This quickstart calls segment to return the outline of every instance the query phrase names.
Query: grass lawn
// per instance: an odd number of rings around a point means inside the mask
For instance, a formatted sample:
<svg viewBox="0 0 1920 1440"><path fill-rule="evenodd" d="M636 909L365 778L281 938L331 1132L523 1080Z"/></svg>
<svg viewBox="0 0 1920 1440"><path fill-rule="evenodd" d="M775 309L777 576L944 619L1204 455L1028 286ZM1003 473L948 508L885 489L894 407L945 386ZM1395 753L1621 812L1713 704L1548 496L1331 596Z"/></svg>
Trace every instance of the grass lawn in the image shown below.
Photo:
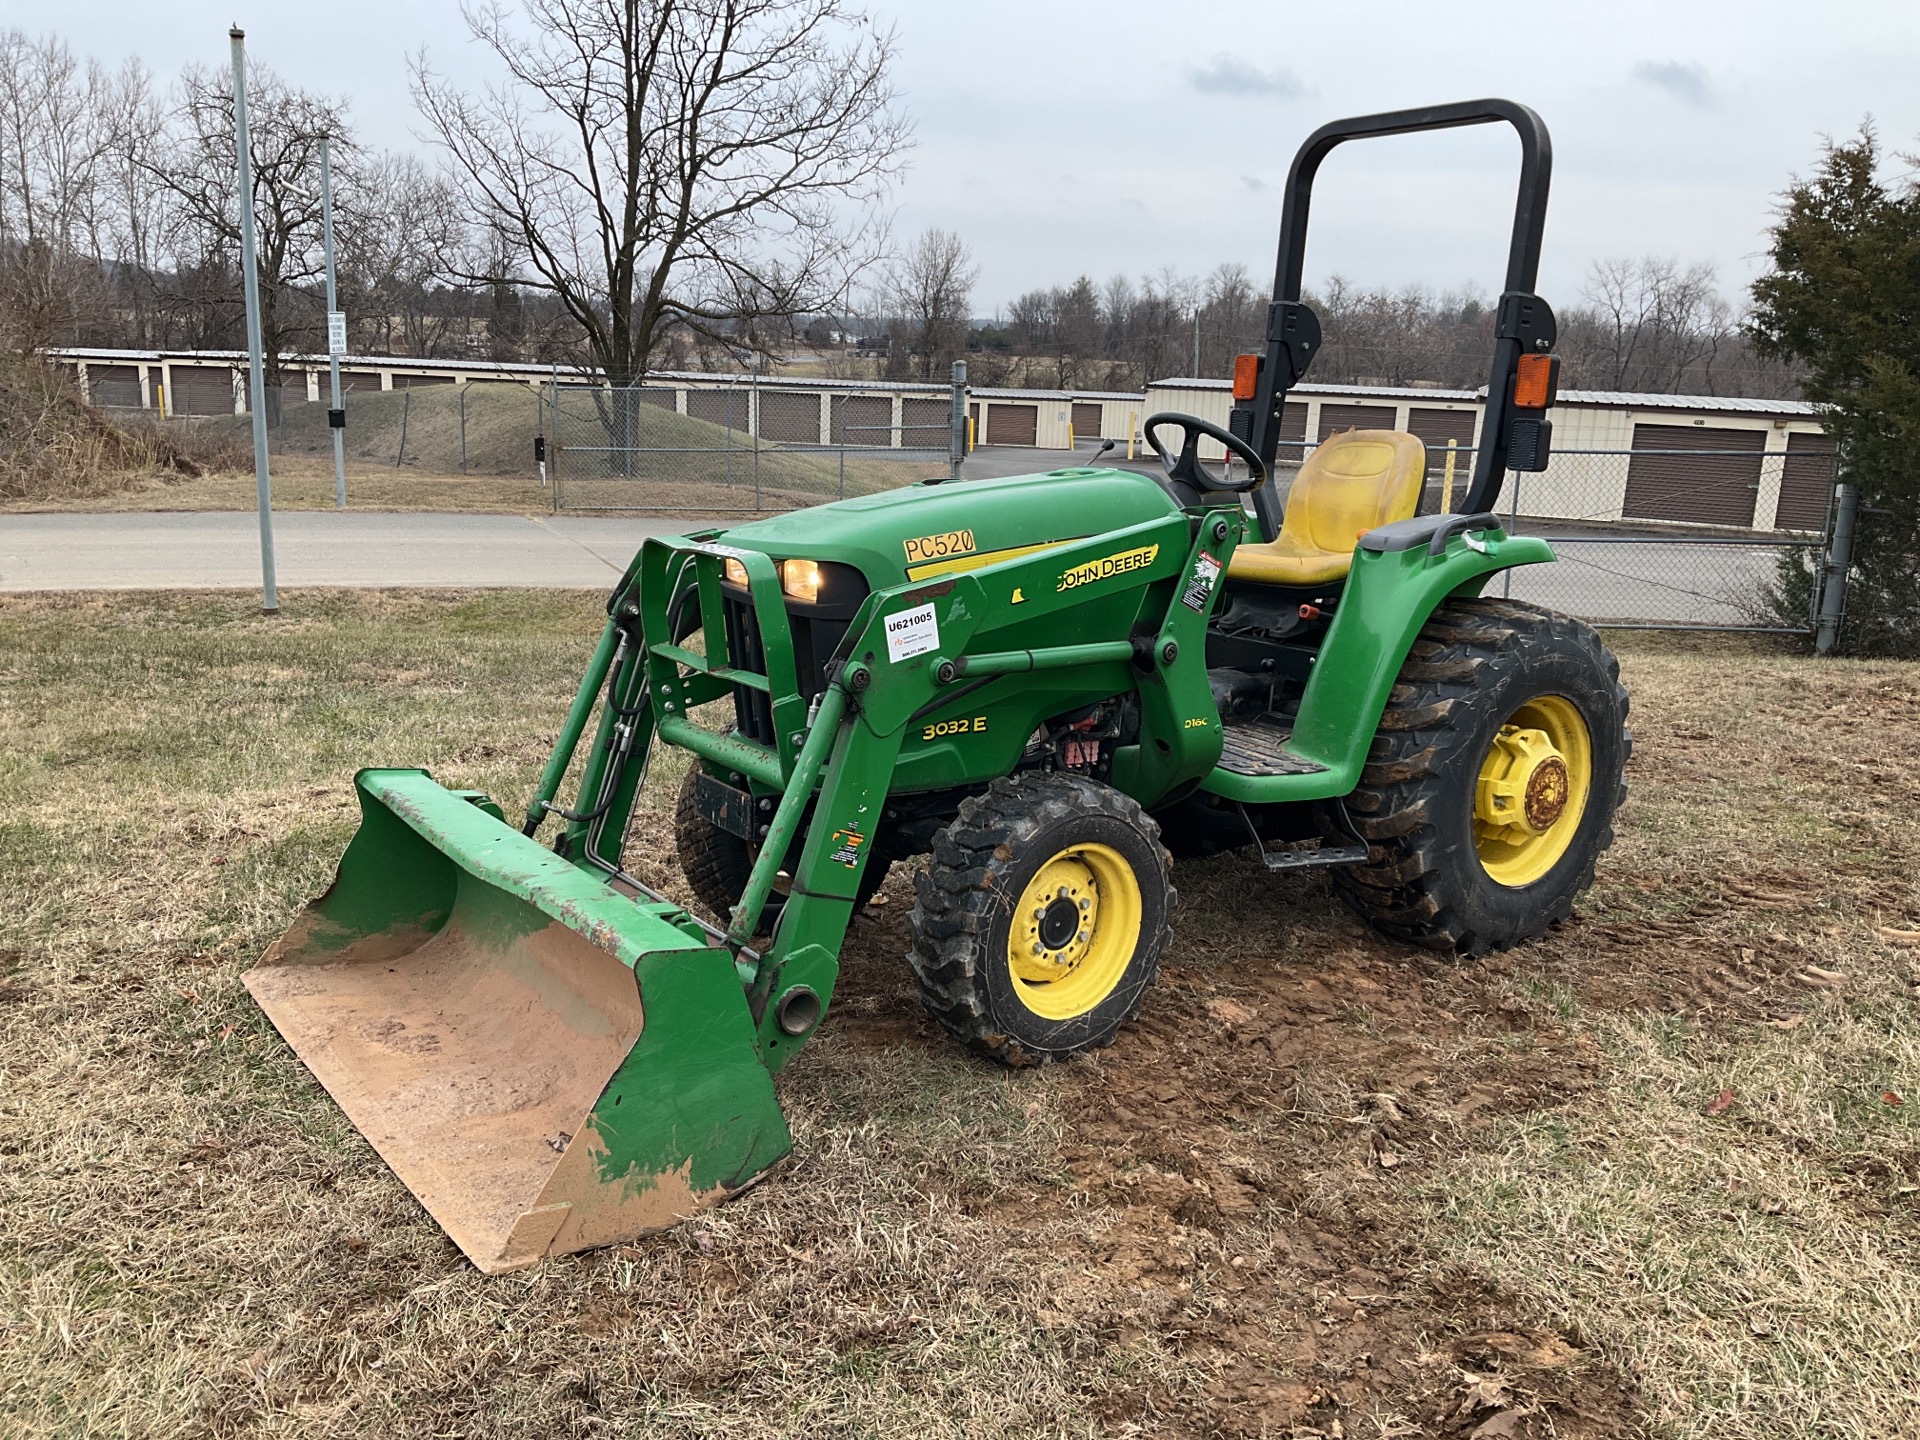
<svg viewBox="0 0 1920 1440"><path fill-rule="evenodd" d="M902 959L911 877L899 873L851 931L833 1015L779 1082L797 1154L769 1181L674 1232L489 1280L473 1271L305 1073L237 980L328 876L356 821L350 775L360 764L427 764L441 780L523 803L596 634L599 594L289 593L277 622L226 595L4 597L0 613L0 1111L0 1432L43 1435L979 1435L1876 1437L1920 1432L1920 667L1809 660L1744 642L1621 640L1637 742L1620 839L1575 922L1531 947L1472 966L1404 949L1361 928L1315 876L1274 879L1237 856L1181 866L1174 948L1142 1019L1099 1056L1035 1073L1006 1073L958 1054L920 1012ZM671 886L670 765L657 766L632 865Z"/></svg>

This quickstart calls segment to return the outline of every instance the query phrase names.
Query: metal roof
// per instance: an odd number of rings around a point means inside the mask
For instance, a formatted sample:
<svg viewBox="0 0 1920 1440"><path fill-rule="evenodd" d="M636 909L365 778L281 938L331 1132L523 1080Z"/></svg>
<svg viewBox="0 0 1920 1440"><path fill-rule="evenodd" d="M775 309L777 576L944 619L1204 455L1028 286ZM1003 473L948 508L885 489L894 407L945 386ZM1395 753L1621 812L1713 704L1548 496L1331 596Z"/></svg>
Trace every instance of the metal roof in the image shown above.
<svg viewBox="0 0 1920 1440"><path fill-rule="evenodd" d="M1120 400L1138 403L1143 399L1142 392L1111 392L1076 389L1036 389L1001 387L978 387L969 385L968 390L971 395L988 399L1028 399L1051 400L1083 399L1088 400Z"/></svg>
<svg viewBox="0 0 1920 1440"><path fill-rule="evenodd" d="M1556 401L1560 405L1588 405L1619 409L1737 413L1815 418L1818 410L1811 403L1798 400L1587 390L1561 390ZM1485 386L1472 391L1421 387L1336 385L1305 382L1288 392L1295 395L1358 397L1476 402L1484 401ZM1177 377L1150 382L1148 389L1162 388L1230 391L1231 381L1210 377Z"/></svg>

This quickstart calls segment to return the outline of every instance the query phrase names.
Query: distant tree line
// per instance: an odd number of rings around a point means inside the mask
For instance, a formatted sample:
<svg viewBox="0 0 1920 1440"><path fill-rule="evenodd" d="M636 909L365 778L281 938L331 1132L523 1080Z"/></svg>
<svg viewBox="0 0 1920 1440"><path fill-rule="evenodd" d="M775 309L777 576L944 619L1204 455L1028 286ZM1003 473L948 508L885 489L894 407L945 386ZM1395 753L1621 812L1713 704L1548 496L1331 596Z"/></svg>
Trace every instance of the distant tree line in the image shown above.
<svg viewBox="0 0 1920 1440"><path fill-rule="evenodd" d="M962 329L951 317L967 312L974 267L959 237L931 231L896 264L879 318L862 322L896 374L943 375L947 361L965 355L974 383L1134 391L1155 380L1186 375L1225 377L1236 355L1263 349L1268 293L1241 264L1223 264L1199 280L1170 270L1135 281L1119 274L1098 285L1089 277L1024 293L991 320ZM1720 295L1713 267L1649 258L1595 262L1577 299L1557 305L1564 387L1632 392L1781 397L1797 394L1796 369L1782 355L1757 350L1740 314ZM1475 291L1365 290L1337 275L1307 299L1321 318L1325 343L1309 375L1318 382L1475 388L1486 383L1494 320L1492 299Z"/></svg>
<svg viewBox="0 0 1920 1440"><path fill-rule="evenodd" d="M439 160L373 150L357 137L344 101L295 87L256 62L249 85L264 336L269 361L324 345L318 140L331 137L340 295L354 352L584 363L622 383L677 366L733 367L808 340L827 353L827 372L938 380L963 356L975 383L1127 390L1180 374L1227 375L1234 355L1262 347L1267 294L1245 265L1224 264L1199 279L1171 271L1031 289L987 322L972 314L977 269L963 237L937 229L890 248L879 208L910 140L887 77L893 38L839 0L524 0L466 12L473 38L497 60L502 84L470 94L416 61L413 92ZM59 345L238 349L244 342L229 73L194 65L164 84L134 61L115 71L75 57L62 40L0 31L0 342L20 351ZM1794 393L1794 360L1757 350L1709 268L1652 258L1595 263L1579 296L1558 298L1566 385L1592 389L1770 396ZM1313 380L1471 387L1484 383L1493 301L1476 291L1367 290L1336 276L1314 297L1326 337Z"/></svg>

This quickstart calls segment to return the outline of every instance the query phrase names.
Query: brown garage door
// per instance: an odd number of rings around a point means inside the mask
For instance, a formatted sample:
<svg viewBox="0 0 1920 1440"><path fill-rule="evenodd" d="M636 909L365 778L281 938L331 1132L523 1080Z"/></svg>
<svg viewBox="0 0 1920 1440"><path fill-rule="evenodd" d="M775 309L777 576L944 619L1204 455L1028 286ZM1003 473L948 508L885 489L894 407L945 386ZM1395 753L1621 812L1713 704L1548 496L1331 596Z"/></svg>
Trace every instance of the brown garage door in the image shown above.
<svg viewBox="0 0 1920 1440"><path fill-rule="evenodd" d="M1765 431L1709 427L1635 425L1622 510L1627 517L1678 522L1748 527L1753 523L1758 492ZM1666 451L1715 453L1648 453Z"/></svg>
<svg viewBox="0 0 1920 1440"><path fill-rule="evenodd" d="M743 387L688 389L686 396L686 413L691 417L733 430L744 431L748 429L747 420L751 393Z"/></svg>
<svg viewBox="0 0 1920 1440"><path fill-rule="evenodd" d="M935 449L945 451L949 448L951 425L951 401L947 399L905 398L902 402L902 445L911 448Z"/></svg>
<svg viewBox="0 0 1920 1440"><path fill-rule="evenodd" d="M87 380L88 398L96 406L116 408L140 408L142 402L138 367L131 365L111 365L92 363L87 366Z"/></svg>
<svg viewBox="0 0 1920 1440"><path fill-rule="evenodd" d="M776 391L762 391L759 400L761 438L770 440L818 444L820 436L819 394Z"/></svg>
<svg viewBox="0 0 1920 1440"><path fill-rule="evenodd" d="M1349 404L1323 404L1320 409L1319 424L1319 438L1324 439L1333 434L1350 429L1393 429L1396 415L1395 409L1391 407Z"/></svg>
<svg viewBox="0 0 1920 1440"><path fill-rule="evenodd" d="M831 431L833 443L854 446L888 446L892 444L891 424L892 412L892 399L881 396L851 396L837 395L832 398Z"/></svg>
<svg viewBox="0 0 1920 1440"><path fill-rule="evenodd" d="M1077 402L1072 404L1070 422L1076 440L1101 438L1104 407L1097 403Z"/></svg>
<svg viewBox="0 0 1920 1440"><path fill-rule="evenodd" d="M1477 414L1472 410L1449 410L1429 408L1414 408L1409 411L1408 430L1428 446L1431 461L1443 461L1447 443L1450 439L1464 450L1472 445Z"/></svg>
<svg viewBox="0 0 1920 1440"><path fill-rule="evenodd" d="M171 387L166 397L168 413L178 415L229 415L234 413L234 396L232 371L208 367L175 367L171 369Z"/></svg>
<svg viewBox="0 0 1920 1440"><path fill-rule="evenodd" d="M1037 445L1037 428L1038 406L995 401L988 405L985 442L990 445L1004 445L1032 447Z"/></svg>
<svg viewBox="0 0 1920 1440"><path fill-rule="evenodd" d="M1835 479L1832 440L1826 435L1803 432L1789 434L1775 521L1775 529L1823 532L1827 524L1831 495Z"/></svg>
<svg viewBox="0 0 1920 1440"><path fill-rule="evenodd" d="M393 388L398 389L418 388L455 383L455 377L451 375L411 374L395 374L393 380Z"/></svg>

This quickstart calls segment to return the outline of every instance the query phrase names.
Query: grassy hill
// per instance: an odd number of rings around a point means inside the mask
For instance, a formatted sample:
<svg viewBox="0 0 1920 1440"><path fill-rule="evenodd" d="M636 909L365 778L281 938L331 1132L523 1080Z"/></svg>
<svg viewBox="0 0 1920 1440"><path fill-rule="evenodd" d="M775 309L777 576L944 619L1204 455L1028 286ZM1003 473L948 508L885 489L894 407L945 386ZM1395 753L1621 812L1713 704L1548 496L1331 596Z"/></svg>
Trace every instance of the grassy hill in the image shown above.
<svg viewBox="0 0 1920 1440"><path fill-rule="evenodd" d="M346 454L351 462L429 473L529 477L535 475L534 438L544 431L549 437L549 472L560 488L562 506L644 502L646 489L662 485L725 492L718 500L750 504L756 481L763 498L805 501L890 488L943 470L940 464L849 450L843 464L838 452L806 451L762 441L756 460L749 435L645 403L624 414L592 392L562 391L557 424L545 397L516 382L421 387L410 391L350 393L347 398ZM324 404L289 405L272 437L277 454L319 458L332 454Z"/></svg>

